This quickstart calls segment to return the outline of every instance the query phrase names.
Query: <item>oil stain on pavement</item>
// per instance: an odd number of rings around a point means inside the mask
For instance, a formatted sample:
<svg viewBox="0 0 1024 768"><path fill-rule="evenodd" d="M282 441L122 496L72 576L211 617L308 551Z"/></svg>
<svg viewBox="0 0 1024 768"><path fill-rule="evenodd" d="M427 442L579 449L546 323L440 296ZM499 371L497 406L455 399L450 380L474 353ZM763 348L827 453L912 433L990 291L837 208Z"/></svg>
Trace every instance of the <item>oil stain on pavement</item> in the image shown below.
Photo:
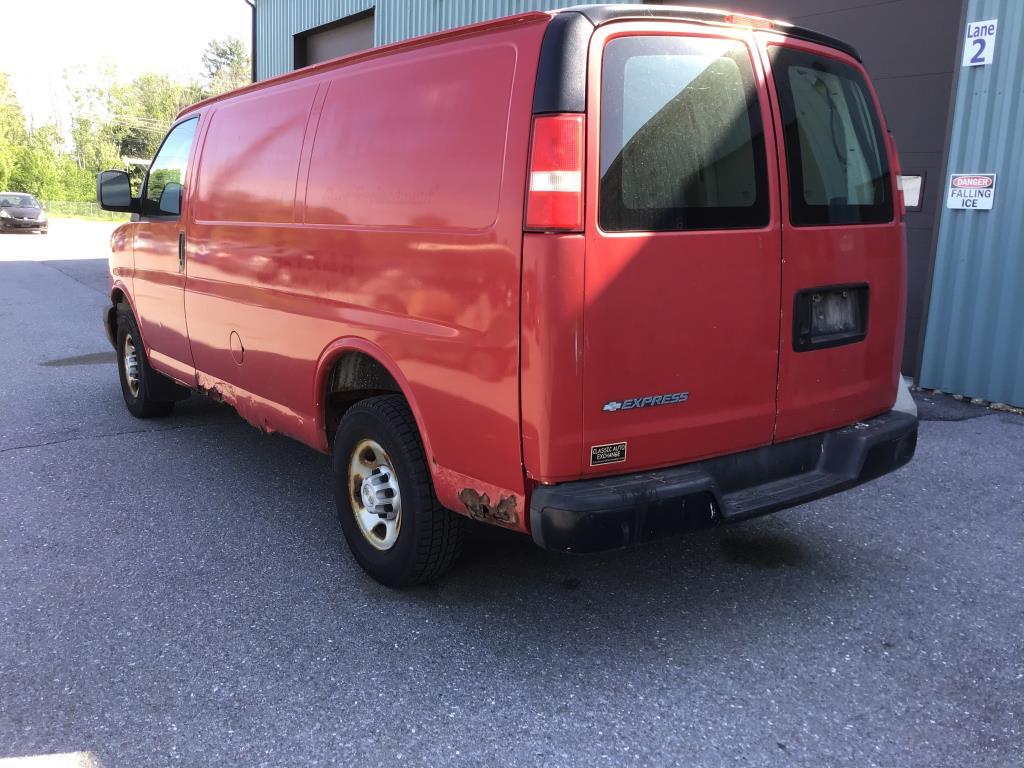
<svg viewBox="0 0 1024 768"><path fill-rule="evenodd" d="M63 367L85 365L114 364L116 358L115 353L111 351L55 359L39 363L41 367Z"/></svg>
<svg viewBox="0 0 1024 768"><path fill-rule="evenodd" d="M803 550L796 541L778 536L751 536L732 533L719 541L719 546L726 560L733 564L750 566L760 569L774 569L786 566L794 567L800 565L804 559Z"/></svg>

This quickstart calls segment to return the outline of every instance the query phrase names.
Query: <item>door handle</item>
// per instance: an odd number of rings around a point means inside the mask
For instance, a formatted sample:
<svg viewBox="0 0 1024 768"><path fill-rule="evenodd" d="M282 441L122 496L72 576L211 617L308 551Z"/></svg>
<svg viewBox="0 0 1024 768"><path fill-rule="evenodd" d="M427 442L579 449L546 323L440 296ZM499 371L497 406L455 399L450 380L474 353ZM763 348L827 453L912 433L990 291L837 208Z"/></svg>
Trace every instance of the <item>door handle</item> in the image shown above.
<svg viewBox="0 0 1024 768"><path fill-rule="evenodd" d="M178 245L178 269L179 273L183 273L185 268L185 233L183 232L179 232Z"/></svg>

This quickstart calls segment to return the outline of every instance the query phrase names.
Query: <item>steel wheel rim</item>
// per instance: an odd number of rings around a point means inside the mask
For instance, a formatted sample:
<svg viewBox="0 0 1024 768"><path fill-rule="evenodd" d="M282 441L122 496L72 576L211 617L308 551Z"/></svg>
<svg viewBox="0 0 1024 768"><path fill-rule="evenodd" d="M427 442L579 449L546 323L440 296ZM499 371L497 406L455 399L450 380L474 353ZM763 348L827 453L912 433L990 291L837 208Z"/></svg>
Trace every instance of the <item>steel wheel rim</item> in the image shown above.
<svg viewBox="0 0 1024 768"><path fill-rule="evenodd" d="M128 333L125 338L122 363L124 368L125 377L129 391L133 397L137 397L139 393L140 389L139 362L138 353L131 333Z"/></svg>
<svg viewBox="0 0 1024 768"><path fill-rule="evenodd" d="M401 527L401 497L395 468L388 454L376 440L364 439L357 444L350 457L348 472L348 482L349 496L356 524L364 538L378 551L389 551L396 543Z"/></svg>

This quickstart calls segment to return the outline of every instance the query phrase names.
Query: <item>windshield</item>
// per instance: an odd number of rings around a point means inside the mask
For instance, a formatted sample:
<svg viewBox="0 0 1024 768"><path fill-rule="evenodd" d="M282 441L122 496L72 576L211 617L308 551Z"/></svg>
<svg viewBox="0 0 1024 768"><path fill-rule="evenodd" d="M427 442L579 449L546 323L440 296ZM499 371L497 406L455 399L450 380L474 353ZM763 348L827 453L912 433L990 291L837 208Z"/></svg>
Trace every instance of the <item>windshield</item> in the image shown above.
<svg viewBox="0 0 1024 768"><path fill-rule="evenodd" d="M36 208L41 207L34 197L28 194L20 194L0 193L0 207L29 207Z"/></svg>

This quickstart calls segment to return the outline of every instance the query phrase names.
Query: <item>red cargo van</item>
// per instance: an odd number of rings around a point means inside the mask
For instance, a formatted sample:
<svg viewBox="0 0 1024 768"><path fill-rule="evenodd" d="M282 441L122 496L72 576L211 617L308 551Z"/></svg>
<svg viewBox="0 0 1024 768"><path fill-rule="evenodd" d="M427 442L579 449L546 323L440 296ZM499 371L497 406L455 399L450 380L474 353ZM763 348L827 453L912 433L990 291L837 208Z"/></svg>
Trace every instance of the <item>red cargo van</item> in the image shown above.
<svg viewBox="0 0 1024 768"><path fill-rule="evenodd" d="M193 389L224 400L255 426L333 453L339 520L355 558L385 584L404 585L439 576L458 555L466 516L529 533L541 547L578 553L620 547L694 527L735 521L819 498L882 475L911 460L918 418L899 375L905 305L905 249L896 155L876 97L855 51L845 43L781 22L683 7L585 6L554 13L529 13L382 47L287 74L184 109L162 144L137 199L122 172L101 173L97 192L103 208L136 214L112 238L110 303L102 317L118 355L123 398L136 417L162 416Z"/></svg>

